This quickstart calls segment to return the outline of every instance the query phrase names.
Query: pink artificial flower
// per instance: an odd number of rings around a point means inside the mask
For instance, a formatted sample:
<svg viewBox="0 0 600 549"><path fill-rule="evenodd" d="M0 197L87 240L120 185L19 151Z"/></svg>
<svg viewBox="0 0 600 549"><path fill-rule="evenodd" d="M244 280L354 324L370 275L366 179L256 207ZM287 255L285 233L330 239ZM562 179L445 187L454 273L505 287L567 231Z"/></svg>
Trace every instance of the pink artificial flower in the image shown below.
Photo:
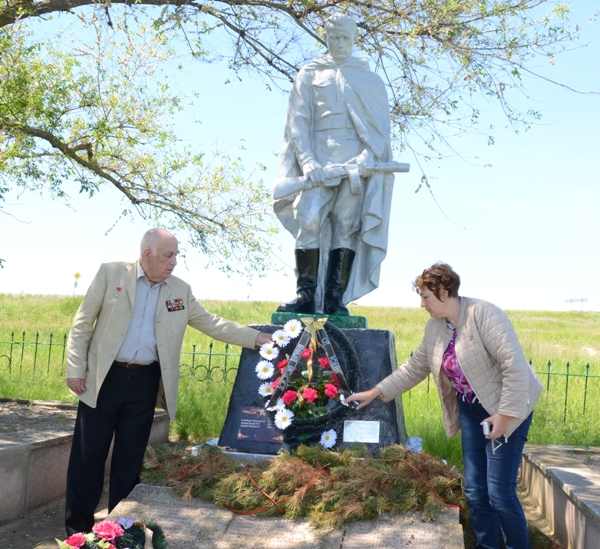
<svg viewBox="0 0 600 549"><path fill-rule="evenodd" d="M324 388L325 395L332 399L336 397L338 395L338 391L334 384L329 383L325 385L325 390Z"/></svg>
<svg viewBox="0 0 600 549"><path fill-rule="evenodd" d="M332 372L331 375L331 382L334 386L339 387L340 387L340 384L335 374L335 373Z"/></svg>
<svg viewBox="0 0 600 549"><path fill-rule="evenodd" d="M277 387L281 379L281 377L278 377L277 379L272 382L271 386L274 391Z"/></svg>
<svg viewBox="0 0 600 549"><path fill-rule="evenodd" d="M277 366L282 374L288 363L288 359L284 359L279 362L278 362Z"/></svg>
<svg viewBox="0 0 600 549"><path fill-rule="evenodd" d="M116 291L119 292L123 289L119 286L117 286Z"/></svg>
<svg viewBox="0 0 600 549"><path fill-rule="evenodd" d="M310 348L308 348L308 347L304 349L300 357L306 359L311 357L312 356L312 352Z"/></svg>
<svg viewBox="0 0 600 549"><path fill-rule="evenodd" d="M106 541L112 542L116 538L122 536L124 532L123 528L117 522L113 521L103 521L93 526L92 531L97 534L98 537Z"/></svg>
<svg viewBox="0 0 600 549"><path fill-rule="evenodd" d="M73 548L79 548L83 546L86 542L85 535L82 533L78 533L71 535L68 539L64 540L64 543L69 546Z"/></svg>
<svg viewBox="0 0 600 549"><path fill-rule="evenodd" d="M318 393L315 389L308 387L303 391L302 396L309 404L311 403L318 398Z"/></svg>
<svg viewBox="0 0 600 549"><path fill-rule="evenodd" d="M324 357L318 359L320 364L320 367L323 369L330 369L331 367L328 358Z"/></svg>
<svg viewBox="0 0 600 549"><path fill-rule="evenodd" d="M286 405L290 405L293 401L297 399L297 394L296 392L292 390L287 390L282 397L282 399Z"/></svg>

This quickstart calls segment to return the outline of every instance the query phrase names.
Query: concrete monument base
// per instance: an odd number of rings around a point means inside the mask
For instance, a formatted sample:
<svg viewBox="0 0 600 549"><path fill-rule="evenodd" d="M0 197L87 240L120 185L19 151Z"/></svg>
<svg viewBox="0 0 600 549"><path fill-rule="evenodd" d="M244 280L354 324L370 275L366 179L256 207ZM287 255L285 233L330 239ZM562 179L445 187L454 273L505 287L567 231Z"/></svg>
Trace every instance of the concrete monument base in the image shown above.
<svg viewBox="0 0 600 549"><path fill-rule="evenodd" d="M435 521L424 522L419 514L390 517L384 514L376 521L354 523L342 529L323 532L313 530L305 520L287 520L283 517L260 518L255 516L239 516L221 507L195 499L184 501L167 487L138 485L129 496L118 505L109 516L111 520L123 516L146 522L155 522L163 528L170 549L242 549L246 548L275 549L287 549L301 547L305 549L342 549L356 549L370 547L381 549L394 549L404 547L416 549L458 549L464 547L462 529L459 523L458 509L449 508L436 517Z"/></svg>

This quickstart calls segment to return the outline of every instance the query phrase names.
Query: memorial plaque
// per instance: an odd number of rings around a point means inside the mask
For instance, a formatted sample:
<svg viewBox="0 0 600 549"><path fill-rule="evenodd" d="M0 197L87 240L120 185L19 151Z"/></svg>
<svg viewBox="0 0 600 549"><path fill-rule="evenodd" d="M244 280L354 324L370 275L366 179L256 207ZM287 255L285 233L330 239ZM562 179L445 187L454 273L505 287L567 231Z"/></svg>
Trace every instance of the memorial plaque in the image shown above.
<svg viewBox="0 0 600 549"><path fill-rule="evenodd" d="M256 407L244 406L240 408L239 426L237 436L237 440L243 440L281 444L282 440L281 432L274 426L264 407Z"/></svg>
<svg viewBox="0 0 600 549"><path fill-rule="evenodd" d="M380 423L379 421L370 421L350 420L344 422L343 442L377 443L379 443Z"/></svg>

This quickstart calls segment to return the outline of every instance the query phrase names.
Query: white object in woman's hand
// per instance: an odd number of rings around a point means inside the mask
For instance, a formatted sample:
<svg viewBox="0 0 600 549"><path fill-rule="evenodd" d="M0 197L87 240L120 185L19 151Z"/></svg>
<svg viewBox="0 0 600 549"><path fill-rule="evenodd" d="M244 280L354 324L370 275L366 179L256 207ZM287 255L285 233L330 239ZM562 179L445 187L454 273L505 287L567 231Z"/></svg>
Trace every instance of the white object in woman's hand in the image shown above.
<svg viewBox="0 0 600 549"><path fill-rule="evenodd" d="M358 410L366 406L372 402L376 398L382 395L382 392L377 387L373 387L373 388L367 391L362 392L353 394L346 398L345 401L347 403L351 401L357 402L359 405L355 408Z"/></svg>

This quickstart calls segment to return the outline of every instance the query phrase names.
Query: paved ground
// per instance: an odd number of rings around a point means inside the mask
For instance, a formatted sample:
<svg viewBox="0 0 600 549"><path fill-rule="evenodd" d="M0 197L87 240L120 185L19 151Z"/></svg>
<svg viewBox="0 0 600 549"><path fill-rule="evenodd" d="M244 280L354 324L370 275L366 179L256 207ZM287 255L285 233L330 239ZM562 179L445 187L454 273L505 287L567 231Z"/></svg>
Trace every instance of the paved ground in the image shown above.
<svg viewBox="0 0 600 549"><path fill-rule="evenodd" d="M327 532L314 532L305 520L290 521L284 518L261 518L236 515L227 510L208 503L195 500L187 502L174 495L165 487L139 485L131 495L114 510L110 517L126 516L147 522L154 521L163 527L169 543L169 549L309 549L393 549L403 547L418 549L463 549L462 529L458 523L458 511L451 509L439 516L435 522L423 522L418 515L405 516L392 518L385 516L376 521L356 523L344 529ZM65 539L64 528L64 498L29 513L21 519L0 527L0 549L57 549L54 538ZM105 508L95 515L98 520L105 518L107 509ZM104 496L101 506L107 504Z"/></svg>
<svg viewBox="0 0 600 549"><path fill-rule="evenodd" d="M18 519L7 524L0 525L0 549L57 549L56 539L64 540L66 536L64 522L65 501L63 497L28 512ZM107 506L108 500L107 493L104 493L99 506L99 510L95 515L97 520L101 520L107 516L108 512Z"/></svg>
<svg viewBox="0 0 600 549"><path fill-rule="evenodd" d="M199 500L183 501L166 487L139 485L130 496L117 507L111 515L115 518L120 515L158 523L163 527L171 549L241 549L250 548L273 549L364 549L368 548L389 549L404 547L423 549L458 549L464 547L461 527L458 522L458 509L449 509L438 516L434 522L423 522L419 514L395 517L383 516L376 521L354 523L344 529L325 532L315 532L305 520L288 520L280 517L264 518L236 515L227 510Z"/></svg>

